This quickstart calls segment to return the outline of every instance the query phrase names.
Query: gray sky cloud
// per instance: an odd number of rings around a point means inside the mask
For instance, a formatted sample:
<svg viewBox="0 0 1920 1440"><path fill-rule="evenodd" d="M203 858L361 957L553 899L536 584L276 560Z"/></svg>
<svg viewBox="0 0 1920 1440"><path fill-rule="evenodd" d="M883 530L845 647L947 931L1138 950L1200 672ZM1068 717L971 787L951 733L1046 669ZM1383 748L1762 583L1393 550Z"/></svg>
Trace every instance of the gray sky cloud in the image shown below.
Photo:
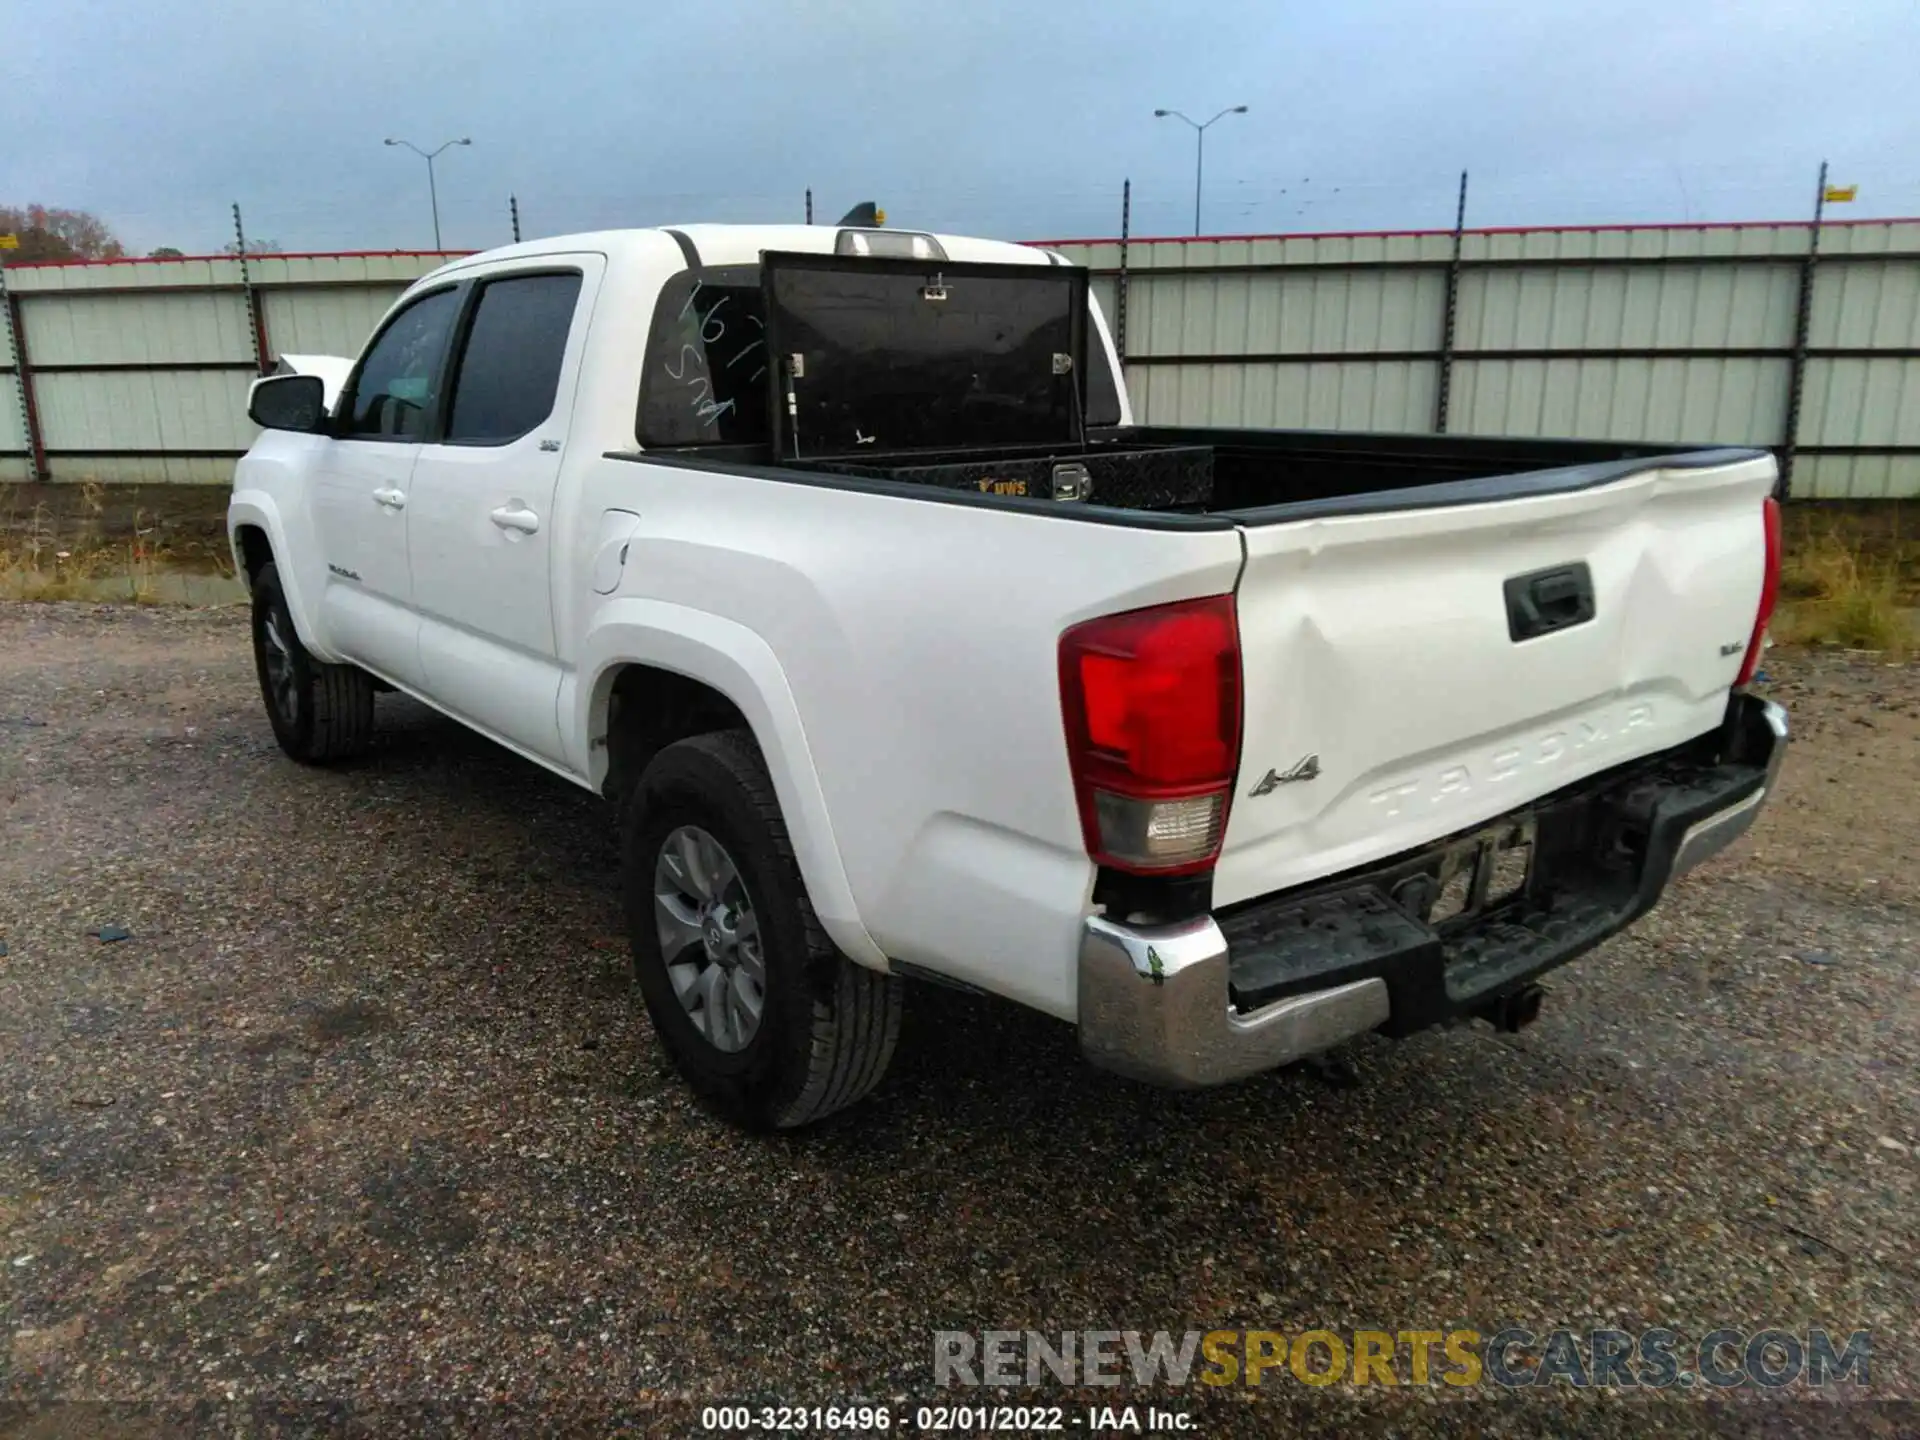
<svg viewBox="0 0 1920 1440"><path fill-rule="evenodd" d="M1122 178L1134 180L1136 234L1184 234L1192 225L1193 134L1153 108L1204 116L1235 102L1251 107L1208 132L1205 229L1226 232L1446 227L1460 168L1472 170L1470 224L1800 217L1822 156L1862 194L1840 217L1920 214L1920 110L1913 98L1920 0L1593 0L1589 3L1363 0L1309 10L1260 1L1032 0L933 5L907 0L544 0L339 0L310 8L221 0L169 6L79 0L9 11L0 24L7 82L0 92L1 202L64 204L101 212L135 248L215 249L229 237L226 205L242 202L250 233L298 249L424 247L432 242L423 163L380 140L401 135L427 148L460 134L475 141L438 162L446 243L479 247L507 239L506 196L518 194L529 234L678 220L799 219L806 186L828 221L859 200L878 199L897 223L1027 238L1115 234Z"/></svg>

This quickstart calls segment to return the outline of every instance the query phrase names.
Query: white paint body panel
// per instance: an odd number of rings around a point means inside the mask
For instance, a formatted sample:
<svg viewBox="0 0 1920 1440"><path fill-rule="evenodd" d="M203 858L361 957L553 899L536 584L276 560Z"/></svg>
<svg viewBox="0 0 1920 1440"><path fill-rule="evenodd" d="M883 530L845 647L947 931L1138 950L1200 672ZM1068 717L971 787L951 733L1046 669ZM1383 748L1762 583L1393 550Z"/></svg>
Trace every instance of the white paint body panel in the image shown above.
<svg viewBox="0 0 1920 1440"><path fill-rule="evenodd" d="M318 440L308 477L313 534L323 556L315 630L333 652L347 655L397 684L416 686L421 683L418 640L420 618L414 609L405 501L421 446L383 439L323 440ZM401 497L398 504L382 503L380 495Z"/></svg>
<svg viewBox="0 0 1920 1440"><path fill-rule="evenodd" d="M1085 853L1063 738L1057 667L1059 633L1084 618L1240 588L1249 775L1318 749L1322 781L1235 802L1216 885L1220 903L1297 883L1422 841L1575 779L1590 762L1645 753L1707 727L1739 662L1699 662L1748 630L1759 583L1761 466L1701 483L1646 474L1601 490L1526 501L1238 529L1156 529L608 457L631 449L648 319L662 284L687 262L667 232L637 230L535 242L455 262L416 285L590 257L554 417L533 437L561 440L558 453L506 446L475 460L421 447L383 461L382 483L408 490L404 513L374 504L361 456L380 447L309 436L264 435L238 466L230 526L259 525L274 546L302 638L324 659L357 661L480 731L590 789L604 783L607 697L623 665L654 665L710 684L740 708L764 752L810 896L827 934L860 964L911 963L1073 1020L1078 940L1096 876ZM1602 624L1521 659L1506 639L1498 585L1505 574L1587 557L1601 586ZM830 250L833 227L687 227L705 264L753 263L763 249ZM1651 706L1618 744L1539 761L1552 735ZM486 511L512 497L541 512L540 550L492 535ZM338 554L361 555L407 597L345 597ZM952 259L1050 263L1030 247L941 236ZM1390 814L1370 795L1410 784L1412 799Z"/></svg>
<svg viewBox="0 0 1920 1440"><path fill-rule="evenodd" d="M556 500L579 377L605 260L597 254L547 255L538 269L564 265L580 269L583 279L550 415L528 433L504 445L422 444L409 487L407 538L415 609L418 613L421 688L449 713L516 742L550 764L565 764L556 704L563 675L555 636L553 596ZM492 516L506 509L535 517L533 531L503 528ZM510 278L520 266L490 267L489 278Z"/></svg>
<svg viewBox="0 0 1920 1440"><path fill-rule="evenodd" d="M1237 594L1245 687L1241 773L1215 878L1214 903L1226 905L1381 859L1498 816L1537 797L1636 757L1680 744L1719 724L1751 632L1765 565L1761 502L1775 481L1773 462L1762 457L1714 469L1646 470L1593 489L1471 506L1339 517L1246 529L1248 560ZM1509 577L1580 561L1590 565L1597 608L1592 621L1517 644L1510 638L1502 583ZM1320 776L1252 798L1250 786L1271 768L1283 772L1308 755L1319 756Z"/></svg>

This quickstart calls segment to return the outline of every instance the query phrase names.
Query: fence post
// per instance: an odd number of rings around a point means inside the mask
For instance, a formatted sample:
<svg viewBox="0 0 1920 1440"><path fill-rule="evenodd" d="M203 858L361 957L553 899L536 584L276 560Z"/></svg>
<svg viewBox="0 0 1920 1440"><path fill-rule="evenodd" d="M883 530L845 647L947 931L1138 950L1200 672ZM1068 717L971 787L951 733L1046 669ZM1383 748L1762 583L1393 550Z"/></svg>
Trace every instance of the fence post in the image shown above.
<svg viewBox="0 0 1920 1440"><path fill-rule="evenodd" d="M1447 433L1458 296L1468 179L1468 172L1463 169L1460 178L1455 226L1452 237L1451 258L1445 281L1443 321L1436 393L1434 429L1437 434Z"/></svg>
<svg viewBox="0 0 1920 1440"><path fill-rule="evenodd" d="M1802 262L1799 285L1793 350L1790 362L1786 411L1777 490L1778 499L1789 499L1797 445L1797 433L1803 393L1810 328L1811 307L1827 186L1828 164L1823 159L1820 168L1807 252Z"/></svg>
<svg viewBox="0 0 1920 1440"><path fill-rule="evenodd" d="M515 244L521 243L521 228L516 196L510 194L509 198L512 238Z"/></svg>
<svg viewBox="0 0 1920 1440"><path fill-rule="evenodd" d="M1115 346L1118 359L1123 367L1127 356L1127 321L1129 281L1128 260L1130 225L1130 179L1123 180L1122 211L1119 244L1119 260L1115 294Z"/></svg>
<svg viewBox="0 0 1920 1440"><path fill-rule="evenodd" d="M252 342L256 372L261 375L267 374L269 349L265 316L261 299L252 282L240 206L235 202L232 207L236 238L236 252L240 267L241 277Z"/></svg>
<svg viewBox="0 0 1920 1440"><path fill-rule="evenodd" d="M28 447L28 478L35 483L48 479L45 449L34 391L19 297L10 291L6 283L4 257L0 257L0 310L4 310L14 357L14 371L17 381L24 436Z"/></svg>

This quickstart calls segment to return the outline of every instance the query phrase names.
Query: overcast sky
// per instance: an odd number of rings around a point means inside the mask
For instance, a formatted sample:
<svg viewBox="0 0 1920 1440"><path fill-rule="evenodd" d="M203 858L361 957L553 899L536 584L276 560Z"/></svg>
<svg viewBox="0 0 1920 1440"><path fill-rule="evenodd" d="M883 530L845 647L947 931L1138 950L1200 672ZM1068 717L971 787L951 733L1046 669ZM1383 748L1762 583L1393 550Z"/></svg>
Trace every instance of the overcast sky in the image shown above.
<svg viewBox="0 0 1920 1440"><path fill-rule="evenodd" d="M263 0L65 0L55 3L0 5L0 201L94 209L134 248L214 249L230 238L228 204L242 202L250 234L295 249L427 248L433 241L424 164L381 140L473 138L437 162L447 247L496 245L508 238L507 195L518 194L527 234L692 220L799 219L809 184L823 220L873 198L901 225L1032 239L1116 234L1122 178L1133 180L1135 235L1191 232L1195 137L1155 106L1205 118L1226 105L1249 105L1208 131L1204 230L1226 232L1449 227L1459 169L1471 170L1470 225L1801 217L1821 158L1862 193L1835 218L1920 214L1920 0L1353 0L1310 6L1263 0L947 0L334 0L304 6Z"/></svg>

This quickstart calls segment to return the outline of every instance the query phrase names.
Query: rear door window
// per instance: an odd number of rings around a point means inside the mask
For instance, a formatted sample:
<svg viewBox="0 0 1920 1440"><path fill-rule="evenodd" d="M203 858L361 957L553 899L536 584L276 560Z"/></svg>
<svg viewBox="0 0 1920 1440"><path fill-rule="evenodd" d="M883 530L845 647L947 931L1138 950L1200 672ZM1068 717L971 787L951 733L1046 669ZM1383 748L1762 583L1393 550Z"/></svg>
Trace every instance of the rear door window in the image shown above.
<svg viewBox="0 0 1920 1440"><path fill-rule="evenodd" d="M445 439L450 444L499 445L521 438L548 420L552 414L582 281L579 273L506 276L483 282L461 352Z"/></svg>

